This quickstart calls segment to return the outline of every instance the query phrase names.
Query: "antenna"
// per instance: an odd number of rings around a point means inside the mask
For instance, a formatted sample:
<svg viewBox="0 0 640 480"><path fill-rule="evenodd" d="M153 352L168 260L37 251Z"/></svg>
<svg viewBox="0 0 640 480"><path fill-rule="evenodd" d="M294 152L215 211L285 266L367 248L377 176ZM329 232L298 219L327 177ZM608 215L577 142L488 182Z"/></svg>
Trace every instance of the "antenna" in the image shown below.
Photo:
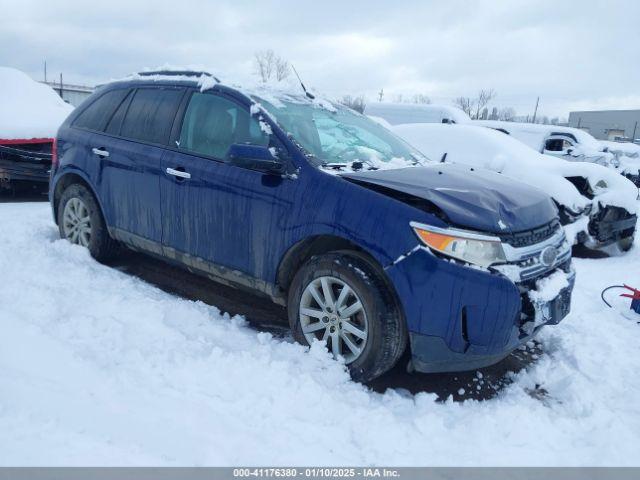
<svg viewBox="0 0 640 480"><path fill-rule="evenodd" d="M292 68L297 77L304 92L307 97L311 99L315 99L315 96L308 92L298 73L293 65L291 65Z"/></svg>

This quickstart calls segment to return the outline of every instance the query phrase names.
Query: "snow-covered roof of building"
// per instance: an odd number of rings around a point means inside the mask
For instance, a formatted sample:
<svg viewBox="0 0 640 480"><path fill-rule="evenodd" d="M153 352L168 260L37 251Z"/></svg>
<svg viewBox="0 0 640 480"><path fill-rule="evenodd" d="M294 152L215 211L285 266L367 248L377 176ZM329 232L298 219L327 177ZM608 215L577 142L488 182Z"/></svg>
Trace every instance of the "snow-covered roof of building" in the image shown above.
<svg viewBox="0 0 640 480"><path fill-rule="evenodd" d="M383 119L390 124L394 125L412 123L443 123L443 121L451 123L467 123L471 122L470 117L462 110L454 106L433 104L420 104L376 102L365 105L365 114L374 117L378 117Z"/></svg>
<svg viewBox="0 0 640 480"><path fill-rule="evenodd" d="M17 139L54 138L58 128L72 110L72 106L64 102L56 92L50 87L35 81L21 71L7 67L0 67L0 139L12 140Z"/></svg>

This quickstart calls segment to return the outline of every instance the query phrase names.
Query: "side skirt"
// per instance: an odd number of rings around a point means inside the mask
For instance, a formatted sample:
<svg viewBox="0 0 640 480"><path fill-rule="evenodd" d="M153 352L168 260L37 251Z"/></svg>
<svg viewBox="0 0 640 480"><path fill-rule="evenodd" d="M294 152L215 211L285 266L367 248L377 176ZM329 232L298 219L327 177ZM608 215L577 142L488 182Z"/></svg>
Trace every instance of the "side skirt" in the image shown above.
<svg viewBox="0 0 640 480"><path fill-rule="evenodd" d="M284 292L274 284L251 276L243 272L219 265L170 247L164 246L156 242L120 229L112 227L108 230L113 238L123 243L131 249L157 257L170 263L185 268L191 272L208 278L215 282L267 296L275 303L286 307L286 298Z"/></svg>

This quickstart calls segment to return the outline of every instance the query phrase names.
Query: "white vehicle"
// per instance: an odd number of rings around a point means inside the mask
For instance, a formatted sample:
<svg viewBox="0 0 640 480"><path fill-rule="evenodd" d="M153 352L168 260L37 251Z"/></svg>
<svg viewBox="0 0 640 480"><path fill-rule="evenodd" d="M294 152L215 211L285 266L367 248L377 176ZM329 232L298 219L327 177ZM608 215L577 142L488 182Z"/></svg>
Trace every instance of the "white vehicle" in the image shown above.
<svg viewBox="0 0 640 480"><path fill-rule="evenodd" d="M429 104L416 104L396 103L378 102L366 105L364 113L367 116L380 118L389 124L394 125L412 123L471 123L470 117L460 109L452 106Z"/></svg>
<svg viewBox="0 0 640 480"><path fill-rule="evenodd" d="M603 142L596 139L585 131L575 128L562 126L486 120L477 120L474 124L492 128L508 134L524 143L540 153L551 155L570 161L596 163L613 169L633 181L639 187L640 163L624 156L613 154Z"/></svg>
<svg viewBox="0 0 640 480"><path fill-rule="evenodd" d="M634 143L628 142L623 142L609 141L601 140L600 142L607 148L609 152L619 156L625 156L631 158L640 158L640 146Z"/></svg>
<svg viewBox="0 0 640 480"><path fill-rule="evenodd" d="M615 244L624 252L631 247L635 231L638 190L630 181L602 166L588 163L568 162L537 152L511 137L494 130L472 125L444 125L423 123L393 126L393 131L433 160L469 165L473 167L490 169L544 190L553 198L559 209L560 218L569 239L593 249L601 248Z"/></svg>

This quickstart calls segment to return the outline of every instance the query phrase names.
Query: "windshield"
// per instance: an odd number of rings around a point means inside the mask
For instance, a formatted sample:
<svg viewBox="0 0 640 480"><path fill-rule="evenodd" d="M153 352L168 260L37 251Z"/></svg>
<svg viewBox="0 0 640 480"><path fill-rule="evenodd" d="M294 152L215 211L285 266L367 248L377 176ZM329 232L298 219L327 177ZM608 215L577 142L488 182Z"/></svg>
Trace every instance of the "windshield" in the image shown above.
<svg viewBox="0 0 640 480"><path fill-rule="evenodd" d="M267 100L257 97L253 99L260 103L285 131L291 135L310 155L313 162L322 165L353 165L358 162L363 163L363 167L376 168L391 168L420 164L428 159L383 127L366 117L341 106L319 105L303 100L297 102L279 99L275 105Z"/></svg>

